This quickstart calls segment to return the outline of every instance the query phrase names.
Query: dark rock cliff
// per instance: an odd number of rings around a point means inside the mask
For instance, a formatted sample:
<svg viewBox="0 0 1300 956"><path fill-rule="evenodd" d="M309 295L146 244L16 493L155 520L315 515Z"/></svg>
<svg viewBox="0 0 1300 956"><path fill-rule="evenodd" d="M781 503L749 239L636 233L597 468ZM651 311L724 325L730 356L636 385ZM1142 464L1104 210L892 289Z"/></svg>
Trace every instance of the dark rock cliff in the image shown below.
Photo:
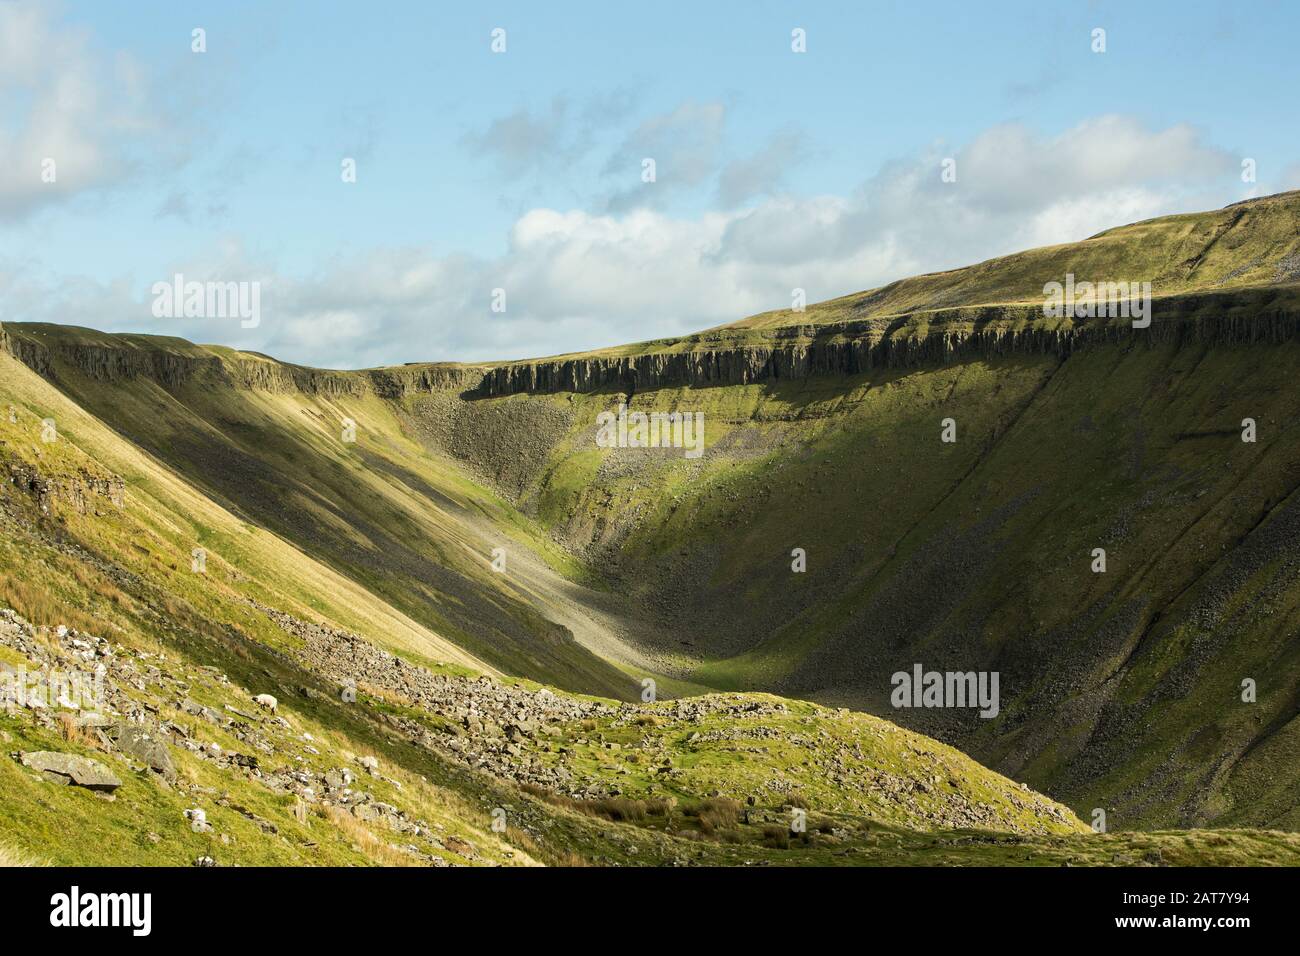
<svg viewBox="0 0 1300 956"><path fill-rule="evenodd" d="M503 364L487 371L474 396L500 396L523 392L593 391L608 386L642 391L654 388L738 384L822 375L852 375L879 368L901 368L1018 354L1066 355L1079 348L1097 345L1163 346L1196 344L1226 347L1278 343L1300 337L1300 304L1290 290L1270 295L1239 293L1156 301L1152 325L1135 330L1129 320L1046 320L1038 308L991 306L936 313L812 326L792 326L750 334L751 342L734 333L708 333L635 355L570 357Z"/></svg>
<svg viewBox="0 0 1300 956"><path fill-rule="evenodd" d="M731 385L823 375L852 375L879 368L902 368L1019 354L1067 355L1076 349L1097 345L1145 347L1192 344L1229 347L1279 343L1300 337L1300 286L1292 285L1156 299L1150 327L1136 330L1128 319L1047 319L1038 306L978 306L907 315L765 329L724 328L680 339L647 343L633 354L596 354L510 362L492 366L420 364L356 371L331 371L292 365L253 355L182 350L142 338L104 336L95 343L0 329L0 346L43 376L54 378L61 363L102 381L144 376L170 389L198 380L273 392L298 392L336 397L373 394L393 400L409 394L456 391L471 399L526 393L588 392L605 388L640 391L664 387Z"/></svg>

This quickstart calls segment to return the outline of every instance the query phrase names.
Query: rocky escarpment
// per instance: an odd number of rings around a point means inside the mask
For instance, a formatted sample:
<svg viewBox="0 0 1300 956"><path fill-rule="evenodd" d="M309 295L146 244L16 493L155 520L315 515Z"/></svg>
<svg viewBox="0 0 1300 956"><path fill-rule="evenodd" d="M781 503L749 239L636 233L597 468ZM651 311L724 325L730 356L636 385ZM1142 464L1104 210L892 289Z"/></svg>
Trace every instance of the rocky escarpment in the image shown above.
<svg viewBox="0 0 1300 956"><path fill-rule="evenodd" d="M405 395L474 389L481 383L483 372L481 368L433 364L415 364L407 366L363 370L354 372L322 370L265 360L250 359L240 356L225 361L219 374L238 387L273 392L294 392L332 397L361 397L370 394L397 400Z"/></svg>
<svg viewBox="0 0 1300 956"><path fill-rule="evenodd" d="M1127 319L1048 319L1037 304L972 306L892 316L751 330L723 329L682 338L651 342L622 353L595 353L479 366L429 363L353 371L332 371L288 364L250 353L206 350L175 339L97 334L93 341L62 335L55 326L20 325L0 330L0 347L46 378L56 379L61 363L103 382L144 376L170 390L198 380L269 392L295 392L336 397L375 395L392 400L415 394L456 393L471 399L526 393L588 392L608 388L634 391L668 387L701 387L799 379L817 375L854 375L875 369L921 367L959 360L1025 354L1066 356L1076 349L1097 345L1174 346L1191 345L1229 346L1273 344L1300 338L1300 284L1162 297L1153 301L1151 326L1138 329Z"/></svg>
<svg viewBox="0 0 1300 956"><path fill-rule="evenodd" d="M1097 345L1178 346L1193 344L1220 346L1274 344L1300 338L1300 303L1293 288L1166 298L1154 303L1155 318L1149 328L1134 329L1130 320L1047 320L1038 306L987 306L820 325L795 325L741 335L734 332L705 333L682 340L668 340L637 354L580 356L504 364L488 370L473 397L493 397L525 392L587 392L609 387L627 390L748 384L762 381L800 379L816 375L853 375L880 368L920 367L965 359L1024 354L1048 354L1063 357L1080 348Z"/></svg>
<svg viewBox="0 0 1300 956"><path fill-rule="evenodd" d="M48 514L60 503L69 506L79 514L101 513L100 502L106 502L119 509L125 507L125 482L120 476L94 473L84 468L66 475L46 475L20 460L5 461L5 468L11 485L34 498L43 514Z"/></svg>
<svg viewBox="0 0 1300 956"><path fill-rule="evenodd" d="M444 364L422 364L355 371L324 370L288 364L254 354L228 351L212 352L179 340L142 336L94 335L93 339L71 335L55 326L13 324L0 328L0 348L42 376L57 381L60 367L68 367L97 381L112 382L140 378L150 380L170 390L198 382L276 393L301 393L334 397L377 395L396 399L406 394L475 389L481 381L484 368Z"/></svg>

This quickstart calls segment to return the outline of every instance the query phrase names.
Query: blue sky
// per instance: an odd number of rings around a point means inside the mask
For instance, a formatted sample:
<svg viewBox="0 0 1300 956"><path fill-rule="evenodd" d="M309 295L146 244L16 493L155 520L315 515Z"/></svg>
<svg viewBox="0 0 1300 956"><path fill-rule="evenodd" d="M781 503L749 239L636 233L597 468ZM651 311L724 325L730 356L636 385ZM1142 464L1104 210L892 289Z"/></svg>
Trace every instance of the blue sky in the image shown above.
<svg viewBox="0 0 1300 956"><path fill-rule="evenodd" d="M1290 3L672 3L634 5L599 3L47 2L0 2L0 319L58 321L107 329L157 332L265 351L290 361L344 367L422 360L478 360L563 352L677 334L788 305L795 286L813 301L1035 245L1080 239L1112 225L1300 186L1300 133L1292 101L1300 70L1292 53L1300 7ZM192 280L259 282L263 313L256 329L227 318L154 318L150 286L179 272ZM957 182L940 181L943 159L956 159ZM791 51L792 29L806 30L807 53ZM356 160L357 182L342 182L342 159ZM642 183L642 159L656 160L656 182ZM1255 160L1258 181L1242 182L1242 159ZM56 160L57 181L41 181L42 160ZM506 30L505 53L490 50L493 29ZM506 312L491 311L494 288L506 289ZM206 31L206 53L191 51L193 29ZM1092 51L1094 28L1105 29L1105 53Z"/></svg>

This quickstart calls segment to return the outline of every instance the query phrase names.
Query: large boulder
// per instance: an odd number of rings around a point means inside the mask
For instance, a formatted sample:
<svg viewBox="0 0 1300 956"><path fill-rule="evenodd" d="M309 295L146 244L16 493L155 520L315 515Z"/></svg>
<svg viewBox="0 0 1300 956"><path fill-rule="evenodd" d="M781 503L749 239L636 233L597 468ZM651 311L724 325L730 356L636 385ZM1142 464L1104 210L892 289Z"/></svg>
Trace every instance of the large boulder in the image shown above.
<svg viewBox="0 0 1300 956"><path fill-rule="evenodd" d="M136 758L169 780L176 778L176 770L166 744L160 737L156 729L141 723L122 721L112 727L109 735L119 750Z"/></svg>
<svg viewBox="0 0 1300 956"><path fill-rule="evenodd" d="M122 782L103 764L82 756L55 752L42 751L20 753L20 762L25 766L40 772L49 780L64 785L74 785L101 792L112 792L121 786Z"/></svg>

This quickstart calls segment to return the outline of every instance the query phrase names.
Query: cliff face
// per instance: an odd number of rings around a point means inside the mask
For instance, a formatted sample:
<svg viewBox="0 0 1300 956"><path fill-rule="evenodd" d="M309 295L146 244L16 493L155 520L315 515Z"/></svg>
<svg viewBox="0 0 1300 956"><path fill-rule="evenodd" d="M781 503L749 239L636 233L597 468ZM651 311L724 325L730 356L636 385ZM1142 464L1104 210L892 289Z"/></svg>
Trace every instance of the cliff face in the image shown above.
<svg viewBox="0 0 1300 956"><path fill-rule="evenodd" d="M931 314L807 327L791 325L753 338L753 344L743 344L736 336L712 344L707 335L695 337L696 348L607 357L590 356L511 363L492 368L485 373L474 397L500 396L523 392L594 391L607 386L641 391L661 387L729 385L821 375L854 375L877 368L921 367L965 359L1022 354L1050 354L1062 357L1081 347L1112 344L1146 346L1198 344L1226 346L1273 344L1300 337L1300 305L1289 291L1264 297L1256 294L1223 294L1158 301L1151 327L1134 330L1130 320L1044 320L1039 309L1028 307L986 307Z"/></svg>
<svg viewBox="0 0 1300 956"><path fill-rule="evenodd" d="M339 397L373 395L395 400L407 395L454 391L472 399L525 393L590 392L606 388L641 391L664 387L731 385L823 375L855 375L872 369L915 367L1016 354L1063 355L1093 345L1200 345L1227 346L1273 344L1300 337L1300 285L1168 297L1155 300L1151 326L1134 330L1129 319L1046 319L1037 305L979 306L815 325L791 325L762 330L719 330L670 341L646 343L639 352L583 355L511 362L488 367L429 363L355 371L331 371L292 365L241 353L208 351L187 344L184 350L139 337L100 336L92 341L28 333L23 326L0 329L0 346L43 376L56 377L58 363L65 363L100 381L145 377L172 389L200 379L239 388Z"/></svg>
<svg viewBox="0 0 1300 956"><path fill-rule="evenodd" d="M59 334L38 334L21 325L0 328L0 348L46 378L56 378L59 365L69 366L94 380L109 382L145 378L171 390L197 381L268 392L295 392L333 397L375 395L394 399L408 393L474 389L480 384L484 369L464 366L418 365L357 371L338 371L314 369L236 353L217 353L190 346L185 352L168 346L165 339L153 344L150 340L103 335L90 340Z"/></svg>
<svg viewBox="0 0 1300 956"><path fill-rule="evenodd" d="M95 473L85 467L66 474L46 474L31 465L16 459L5 460L9 484L34 498L43 514L50 514L56 504L68 505L79 514L98 513L101 498L120 510L126 507L125 482L119 475Z"/></svg>

